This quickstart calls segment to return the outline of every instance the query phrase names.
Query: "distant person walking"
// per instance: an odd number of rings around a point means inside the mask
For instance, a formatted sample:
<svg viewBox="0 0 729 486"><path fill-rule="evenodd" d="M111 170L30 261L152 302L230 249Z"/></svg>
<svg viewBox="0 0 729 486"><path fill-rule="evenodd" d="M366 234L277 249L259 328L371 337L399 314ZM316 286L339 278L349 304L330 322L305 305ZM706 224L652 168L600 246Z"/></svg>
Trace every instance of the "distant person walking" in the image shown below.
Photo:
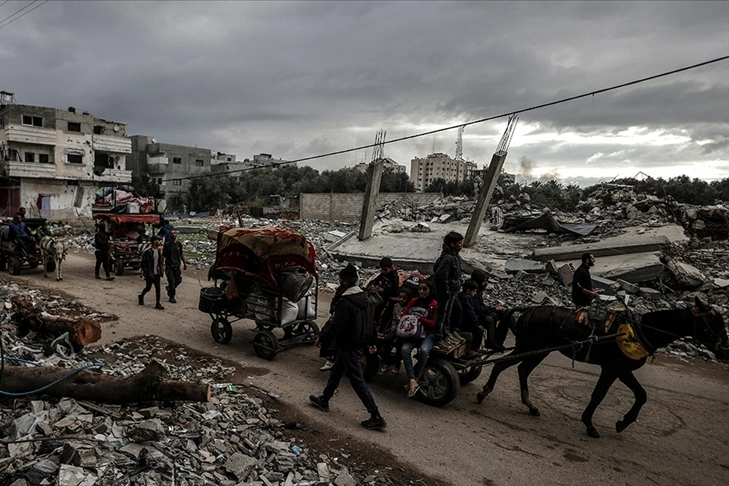
<svg viewBox="0 0 729 486"><path fill-rule="evenodd" d="M345 288L336 306L328 332L322 331L315 344L320 347L322 340L332 335L336 337L338 347L335 361L326 386L320 396L313 395L309 397L310 403L325 412L329 412L329 403L346 371L352 387L370 414L370 419L361 422L362 427L371 430L384 430L387 425L380 413L363 377L361 360L364 348L369 348L370 352L375 352L376 332L372 307L367 294L357 285L358 277L355 266L349 265L339 272L340 286Z"/></svg>
<svg viewBox="0 0 729 486"><path fill-rule="evenodd" d="M97 227L97 232L94 238L95 256L96 260L95 267L95 278L100 280L100 270L102 265L104 270L107 281L114 280L114 277L110 275L110 263L109 259L110 245L109 236L106 232L104 223L99 223Z"/></svg>
<svg viewBox="0 0 729 486"><path fill-rule="evenodd" d="M579 307L585 306L589 306L593 299L597 298L598 294L602 289L597 288L593 288L590 272L590 267L594 266L595 262L595 257L589 253L584 253L581 258L581 264L575 272L573 276L572 287L572 299L575 305Z"/></svg>
<svg viewBox="0 0 729 486"><path fill-rule="evenodd" d="M158 236L153 236L151 242L152 246L145 251L142 257L142 261L141 265L146 285L138 297L138 301L139 305L144 305L144 297L146 293L150 291L153 285L155 288L155 294L156 300L155 309L164 310L160 302L160 280L163 273L163 259L161 251L161 238Z"/></svg>
<svg viewBox="0 0 729 486"><path fill-rule="evenodd" d="M176 296L176 289L180 284L182 280L181 271L181 267L186 270L187 267L182 248L182 244L177 239L178 234L175 229L170 232L169 240L164 243L162 254L164 258L165 266L165 272L168 284L166 288L170 303L176 303L175 294Z"/></svg>

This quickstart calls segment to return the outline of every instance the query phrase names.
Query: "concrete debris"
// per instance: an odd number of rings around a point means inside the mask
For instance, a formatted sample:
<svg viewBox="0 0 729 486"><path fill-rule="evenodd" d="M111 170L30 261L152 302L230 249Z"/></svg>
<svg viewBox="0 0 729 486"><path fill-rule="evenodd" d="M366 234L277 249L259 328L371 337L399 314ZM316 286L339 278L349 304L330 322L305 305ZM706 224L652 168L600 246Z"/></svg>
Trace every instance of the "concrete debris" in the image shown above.
<svg viewBox="0 0 729 486"><path fill-rule="evenodd" d="M210 403L149 403L142 405L98 405L66 398L60 399L39 395L0 402L0 479L3 484L25 485L122 486L141 484L203 485L201 484L317 485L326 470L328 481L343 486L358 484L373 486L395 485L386 472L363 470L363 465L349 464L345 455L334 457L312 455L308 447L290 435L290 430L306 426L288 427L261 398L245 393L246 385L230 383L237 369L215 358L193 354L182 346L167 343L153 336L82 350L73 357L45 356L41 337L20 336L4 303L18 296L38 302L53 301L60 307L82 312L83 308L59 297L42 297L33 291L10 285L2 289L0 300L0 332L6 357L4 367L27 366L29 361L45 366L65 366L71 371L91 362L104 362L101 373L117 376L137 374L154 356L164 359L170 378L213 384L213 397Z"/></svg>

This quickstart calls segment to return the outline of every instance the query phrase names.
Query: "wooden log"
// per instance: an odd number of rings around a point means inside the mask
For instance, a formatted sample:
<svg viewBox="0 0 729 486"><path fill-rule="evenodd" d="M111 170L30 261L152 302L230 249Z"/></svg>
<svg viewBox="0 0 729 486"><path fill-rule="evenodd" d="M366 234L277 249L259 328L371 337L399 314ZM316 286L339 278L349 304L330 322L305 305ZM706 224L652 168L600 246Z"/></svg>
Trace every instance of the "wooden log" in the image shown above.
<svg viewBox="0 0 729 486"><path fill-rule="evenodd" d="M80 400L87 400L101 403L120 404L156 401L186 401L209 402L211 397L211 389L209 385L181 381L165 380L166 370L160 363L153 361L141 373L128 377L120 377L107 375L91 371L82 371L44 391L44 394L60 397L68 397ZM0 381L0 389L6 392L21 393L35 390L54 382L73 370L62 368L6 366Z"/></svg>
<svg viewBox="0 0 729 486"><path fill-rule="evenodd" d="M56 337L68 332L71 344L77 352L87 345L97 341L101 338L101 325L94 320L83 318L76 320L58 316L43 316L41 310L35 307L32 303L20 296L14 296L12 302L14 312L14 320L21 329L22 334L32 331Z"/></svg>

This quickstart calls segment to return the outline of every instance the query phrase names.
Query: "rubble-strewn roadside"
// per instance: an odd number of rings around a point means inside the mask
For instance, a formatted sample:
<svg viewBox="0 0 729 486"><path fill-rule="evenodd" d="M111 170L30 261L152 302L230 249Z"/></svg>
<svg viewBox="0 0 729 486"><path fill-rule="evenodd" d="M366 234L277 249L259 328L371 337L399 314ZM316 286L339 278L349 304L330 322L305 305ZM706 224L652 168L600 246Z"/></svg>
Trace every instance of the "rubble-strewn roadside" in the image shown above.
<svg viewBox="0 0 729 486"><path fill-rule="evenodd" d="M90 363L104 363L99 372L116 376L127 376L139 373L151 359L165 364L171 379L212 384L214 392L210 403L145 403L120 406L50 398L40 395L25 397L4 397L0 402L0 484L17 486L38 485L152 485L157 484L198 485L207 484L265 486L332 484L339 486L413 484L406 473L390 464L375 465L376 458L330 447L324 452L316 452L296 435L306 435L307 426L300 422L280 420L275 400L259 398L267 393L246 383L245 371L215 358L191 352L184 347L150 336L75 353L48 347L48 338L31 334L21 338L10 314L10 298L20 295L46 310L68 309L78 315L100 315L59 296L46 297L36 290L9 285L0 296L0 327L6 359L3 366L28 366L32 363L68 368L69 372Z"/></svg>

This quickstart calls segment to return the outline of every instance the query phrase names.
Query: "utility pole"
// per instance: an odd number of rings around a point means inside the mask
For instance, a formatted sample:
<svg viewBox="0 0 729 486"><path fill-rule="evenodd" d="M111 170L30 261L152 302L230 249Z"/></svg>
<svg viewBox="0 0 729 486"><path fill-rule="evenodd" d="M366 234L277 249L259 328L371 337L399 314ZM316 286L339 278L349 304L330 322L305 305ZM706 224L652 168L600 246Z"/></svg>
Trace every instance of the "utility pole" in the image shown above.
<svg viewBox="0 0 729 486"><path fill-rule="evenodd" d="M478 198L464 241L464 247L470 247L475 244L483 221L504 163L507 155L508 149L518 121L518 115L514 114L509 116L506 129L503 135L486 173L484 179Z"/></svg>
<svg viewBox="0 0 729 486"><path fill-rule="evenodd" d="M361 213L359 234L358 239L362 241L369 239L372 235L377 198L379 191L383 169L384 147L386 132L380 129L376 134L372 160L370 164L371 169L364 196L362 213Z"/></svg>

